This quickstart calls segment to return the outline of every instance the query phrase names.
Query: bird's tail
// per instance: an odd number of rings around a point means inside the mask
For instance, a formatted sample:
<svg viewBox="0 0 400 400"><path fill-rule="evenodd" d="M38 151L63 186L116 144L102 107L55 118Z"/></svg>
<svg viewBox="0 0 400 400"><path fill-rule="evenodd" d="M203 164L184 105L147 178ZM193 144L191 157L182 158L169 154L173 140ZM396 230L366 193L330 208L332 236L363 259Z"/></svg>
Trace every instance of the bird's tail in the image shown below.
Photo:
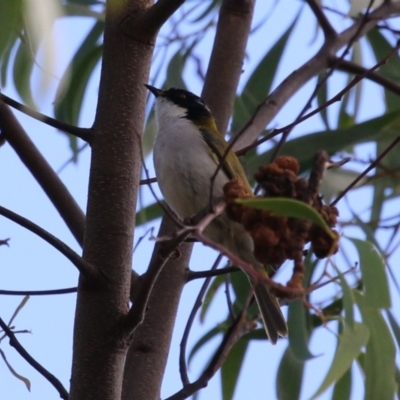
<svg viewBox="0 0 400 400"><path fill-rule="evenodd" d="M276 344L279 336L287 337L288 333L288 330L286 322L281 310L278 302L274 295L270 293L268 286L265 283L261 282L256 283L252 282L254 289L255 298L256 298L267 336L272 344Z"/></svg>

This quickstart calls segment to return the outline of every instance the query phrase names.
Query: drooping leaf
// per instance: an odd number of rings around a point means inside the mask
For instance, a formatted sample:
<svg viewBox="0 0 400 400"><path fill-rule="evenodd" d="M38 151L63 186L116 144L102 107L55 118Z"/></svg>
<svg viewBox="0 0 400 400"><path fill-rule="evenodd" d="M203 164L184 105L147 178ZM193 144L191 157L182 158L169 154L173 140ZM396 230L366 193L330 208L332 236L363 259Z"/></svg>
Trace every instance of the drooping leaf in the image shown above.
<svg viewBox="0 0 400 400"><path fill-rule="evenodd" d="M381 32L377 29L372 29L367 33L366 37L370 44L377 61L380 61L388 56L388 54L392 51L393 47ZM400 58L396 53L382 66L378 70L380 74L400 84ZM385 89L385 97L387 109L389 112L400 109L400 97L388 89Z"/></svg>
<svg viewBox="0 0 400 400"><path fill-rule="evenodd" d="M396 340L398 349L400 349L400 327L397 321L394 316L390 311L386 311L387 316L393 333Z"/></svg>
<svg viewBox="0 0 400 400"><path fill-rule="evenodd" d="M282 357L278 368L276 384L276 395L278 400L298 400L300 397L305 363L294 356L293 352L290 346L288 346L285 351Z"/></svg>
<svg viewBox="0 0 400 400"><path fill-rule="evenodd" d="M32 71L34 66L34 59L36 55L37 48L33 48L34 44L29 42L29 39L26 35L24 41L20 41L17 52L14 59L13 72L13 78L14 84L18 94L26 104L32 108L35 108L34 100L33 99L31 89L31 84L30 80Z"/></svg>
<svg viewBox="0 0 400 400"><path fill-rule="evenodd" d="M309 337L309 326L308 321L309 315L307 310L303 306L301 299L296 299L289 304L288 311L288 320L289 342L289 346L295 358L300 361L305 361L314 357L315 357L310 351L308 347Z"/></svg>
<svg viewBox="0 0 400 400"><path fill-rule="evenodd" d="M56 118L73 125L77 125L81 110L85 92L90 78L94 69L98 63L102 55L102 45L96 44L104 30L104 22L96 22L91 30L73 57L62 78L57 91L54 111ZM78 149L76 137L69 136L70 140L70 147L75 155Z"/></svg>
<svg viewBox="0 0 400 400"><path fill-rule="evenodd" d="M365 376L365 400L386 399L393 399L395 395L397 388L395 377L396 375L396 362L395 364L396 350L395 345L389 328L379 309L367 305L366 298L358 290L353 290L355 298L361 312L363 322L367 326L370 333L370 338L367 345L365 354L362 360L362 365Z"/></svg>
<svg viewBox="0 0 400 400"><path fill-rule="evenodd" d="M17 32L21 31L22 25L22 0L16 0L12 1L6 0L0 0L0 11L1 9L0 18L0 61L4 56L5 52L9 52L15 41L17 36Z"/></svg>
<svg viewBox="0 0 400 400"><path fill-rule="evenodd" d="M352 384L352 371L350 367L344 374L336 383L334 387L333 395L332 396L332 400L350 400Z"/></svg>
<svg viewBox="0 0 400 400"><path fill-rule="evenodd" d="M339 343L335 353L333 361L329 370L324 380L316 392L311 399L315 399L334 383L338 381L349 369L352 363L359 355L363 347L368 343L369 335L369 330L364 324L356 323L353 329L349 327L345 326L343 332L339 337Z"/></svg>
<svg viewBox="0 0 400 400"><path fill-rule="evenodd" d="M313 208L305 203L298 200L285 198L256 198L252 199L237 199L236 202L250 207L264 210L268 210L279 216L292 217L310 221L324 229L328 234L332 234L330 228L320 214Z"/></svg>
<svg viewBox="0 0 400 400"><path fill-rule="evenodd" d="M355 302L352 290L349 286L343 274L339 270L336 266L335 268L338 273L341 289L342 287L343 298L343 302L345 313L345 322L348 327L352 329L354 328L355 321L354 320L354 304Z"/></svg>
<svg viewBox="0 0 400 400"><path fill-rule="evenodd" d="M390 294L386 272L385 265L382 258L376 250L374 246L369 242L353 238L348 238L355 246L358 252L360 259L360 266L362 274L363 286L363 290L365 297L364 304L367 307L382 308L390 308L391 306Z"/></svg>
<svg viewBox="0 0 400 400"><path fill-rule="evenodd" d="M327 96L327 82L323 83L322 83L325 76L325 74L320 74L318 77L318 82L321 86L317 93L317 99L318 107L320 107L326 103L328 99ZM327 129L329 130L330 128L327 111L327 107L323 109L322 109L320 113L321 118Z"/></svg>
<svg viewBox="0 0 400 400"><path fill-rule="evenodd" d="M221 376L222 396L223 400L230 400L233 398L240 372L246 352L248 347L249 341L244 338L240 338L235 344L230 351L226 359L221 368Z"/></svg>

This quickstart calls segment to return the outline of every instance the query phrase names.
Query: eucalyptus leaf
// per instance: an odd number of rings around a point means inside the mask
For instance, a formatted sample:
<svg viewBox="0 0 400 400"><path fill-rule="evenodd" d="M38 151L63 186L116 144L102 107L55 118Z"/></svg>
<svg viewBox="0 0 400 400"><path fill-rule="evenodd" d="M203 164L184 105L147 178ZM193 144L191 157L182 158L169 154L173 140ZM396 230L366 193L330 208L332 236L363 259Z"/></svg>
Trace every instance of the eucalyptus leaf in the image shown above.
<svg viewBox="0 0 400 400"><path fill-rule="evenodd" d="M303 306L301 299L297 299L289 303L288 312L288 320L289 342L290 347L294 357L300 361L305 361L315 357L310 351L308 347L309 337L309 325L308 321L309 315L307 310Z"/></svg>
<svg viewBox="0 0 400 400"><path fill-rule="evenodd" d="M271 211L274 214L278 216L292 217L310 221L324 229L328 234L334 237L328 225L319 213L312 207L305 203L298 200L285 198L255 198L253 199L237 199L236 202L240 204L258 209Z"/></svg>
<svg viewBox="0 0 400 400"><path fill-rule="evenodd" d="M363 290L365 297L364 304L366 307L381 308L390 308L391 306L390 294L385 265L383 259L372 244L372 243L353 238L348 238L355 246L358 252L360 259L360 266L362 274L363 286Z"/></svg>
<svg viewBox="0 0 400 400"><path fill-rule="evenodd" d="M233 399L233 398L240 372L249 343L246 339L242 337L235 344L230 351L226 359L221 368L221 376L222 396L223 400L229 400Z"/></svg>
<svg viewBox="0 0 400 400"><path fill-rule="evenodd" d="M276 383L276 395L278 400L299 400L301 391L305 362L297 359L294 355L291 347L288 345L281 359L278 369Z"/></svg>
<svg viewBox="0 0 400 400"><path fill-rule="evenodd" d="M352 363L359 355L363 347L368 343L369 335L369 331L366 325L358 323L356 323L353 328L345 326L343 332L339 337L339 343L335 353L333 361L327 375L318 389L312 397L312 399L315 399L333 384L339 380L349 369Z"/></svg>
<svg viewBox="0 0 400 400"><path fill-rule="evenodd" d="M389 328L379 309L372 307L367 304L367 299L358 290L353 290L355 298L361 312L362 318L370 333L370 338L367 345L365 354L362 361L363 370L365 375L365 400L388 399L394 399L397 388L395 377L396 375L396 365L395 361L396 355L396 348Z"/></svg>

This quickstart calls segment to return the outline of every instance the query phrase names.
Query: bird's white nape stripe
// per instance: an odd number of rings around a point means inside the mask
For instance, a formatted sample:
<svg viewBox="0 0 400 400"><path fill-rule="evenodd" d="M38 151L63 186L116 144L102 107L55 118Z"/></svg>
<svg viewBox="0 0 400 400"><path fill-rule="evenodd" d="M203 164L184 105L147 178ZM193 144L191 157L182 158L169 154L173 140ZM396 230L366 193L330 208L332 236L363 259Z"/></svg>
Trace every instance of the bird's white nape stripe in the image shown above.
<svg viewBox="0 0 400 400"><path fill-rule="evenodd" d="M179 106L173 103L165 97L158 97L155 105L156 117L161 127L164 121L176 120L185 117L187 114L187 109Z"/></svg>

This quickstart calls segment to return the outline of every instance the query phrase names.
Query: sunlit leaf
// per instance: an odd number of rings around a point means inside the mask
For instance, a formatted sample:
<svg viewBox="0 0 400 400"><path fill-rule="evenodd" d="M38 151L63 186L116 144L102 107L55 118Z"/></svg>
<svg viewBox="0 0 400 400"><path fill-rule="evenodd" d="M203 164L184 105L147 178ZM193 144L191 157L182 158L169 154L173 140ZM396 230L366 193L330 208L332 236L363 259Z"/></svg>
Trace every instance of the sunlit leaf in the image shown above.
<svg viewBox="0 0 400 400"><path fill-rule="evenodd" d="M391 304L389 288L384 261L373 245L369 242L353 238L347 238L356 246L360 259L360 266L362 274L363 285L363 289L365 296L364 304L368 307L381 308L390 308Z"/></svg>
<svg viewBox="0 0 400 400"><path fill-rule="evenodd" d="M300 361L305 361L314 357L315 357L310 351L308 347L309 338L308 311L303 306L301 299L297 299L289 303L288 312L288 320L289 342L289 346L294 356Z"/></svg>
<svg viewBox="0 0 400 400"><path fill-rule="evenodd" d="M288 346L285 351L282 357L278 368L276 384L276 395L278 400L298 400L300 397L301 390L304 371L304 361L300 361L297 357L295 357L290 346ZM287 383L290 379L290 384Z"/></svg>
<svg viewBox="0 0 400 400"><path fill-rule="evenodd" d="M271 211L274 214L278 216L292 217L310 221L324 229L328 234L332 234L330 228L320 214L312 207L298 200L285 198L255 198L253 199L237 199L236 202L254 208Z"/></svg>
<svg viewBox="0 0 400 400"><path fill-rule="evenodd" d="M245 355L248 347L249 341L242 338L237 341L230 351L225 361L222 366L221 370L221 374L222 396L223 400L230 400L233 398L236 386Z"/></svg>
<svg viewBox="0 0 400 400"><path fill-rule="evenodd" d="M329 370L323 382L316 392L312 397L312 400L316 398L334 383L338 381L348 370L353 362L358 356L364 346L368 343L369 335L369 329L363 324L357 323L352 330L350 327L345 326L343 332L339 337L339 343L335 353L333 361Z"/></svg>

